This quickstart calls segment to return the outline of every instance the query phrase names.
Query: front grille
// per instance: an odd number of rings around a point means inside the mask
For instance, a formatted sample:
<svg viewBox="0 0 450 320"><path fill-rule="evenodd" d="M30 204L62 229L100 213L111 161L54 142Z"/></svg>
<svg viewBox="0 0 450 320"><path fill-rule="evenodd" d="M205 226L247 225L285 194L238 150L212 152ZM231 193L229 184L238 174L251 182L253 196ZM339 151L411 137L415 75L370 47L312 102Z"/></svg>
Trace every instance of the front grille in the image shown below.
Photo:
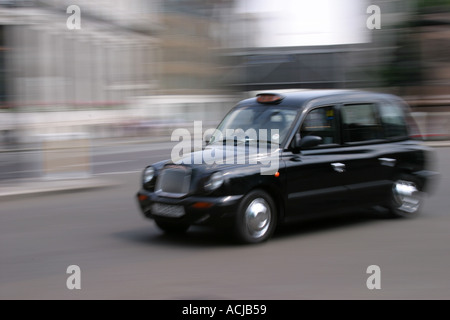
<svg viewBox="0 0 450 320"><path fill-rule="evenodd" d="M181 196L187 194L189 191L191 176L191 170L183 166L169 166L161 170L157 178L156 185L156 192L159 192L168 196Z"/></svg>

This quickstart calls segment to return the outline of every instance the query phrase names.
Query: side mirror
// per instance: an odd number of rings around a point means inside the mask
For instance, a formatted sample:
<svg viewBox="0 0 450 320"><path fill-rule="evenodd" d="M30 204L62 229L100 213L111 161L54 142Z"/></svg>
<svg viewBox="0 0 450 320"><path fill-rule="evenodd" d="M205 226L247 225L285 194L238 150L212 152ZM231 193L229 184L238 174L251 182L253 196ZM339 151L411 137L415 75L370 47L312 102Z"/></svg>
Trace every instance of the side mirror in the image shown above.
<svg viewBox="0 0 450 320"><path fill-rule="evenodd" d="M207 134L204 138L204 140L205 144L209 144L210 140L211 142L212 134Z"/></svg>
<svg viewBox="0 0 450 320"><path fill-rule="evenodd" d="M306 136L302 138L300 138L300 134L296 132L293 143L293 151L296 153L300 152L300 150L311 148L315 147L321 144L322 144L323 140L321 137L312 135Z"/></svg>

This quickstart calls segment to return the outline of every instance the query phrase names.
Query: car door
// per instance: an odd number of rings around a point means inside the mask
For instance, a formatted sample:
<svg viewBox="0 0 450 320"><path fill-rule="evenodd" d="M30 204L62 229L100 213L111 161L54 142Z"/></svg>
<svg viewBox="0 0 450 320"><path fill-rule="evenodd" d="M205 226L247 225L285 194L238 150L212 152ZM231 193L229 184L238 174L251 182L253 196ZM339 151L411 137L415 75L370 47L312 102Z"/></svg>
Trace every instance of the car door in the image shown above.
<svg viewBox="0 0 450 320"><path fill-rule="evenodd" d="M298 217L338 211L345 208L349 200L348 179L348 173L343 165L352 157L345 153L341 147L337 111L336 106L332 105L314 107L308 112L300 125L299 133L302 138L309 135L320 136L323 140L322 144L309 150L303 150L298 155L287 149L282 155L286 165L287 178L286 182L287 200L286 220L294 219Z"/></svg>
<svg viewBox="0 0 450 320"><path fill-rule="evenodd" d="M340 115L342 144L343 146L342 151L352 156L344 162L348 175L347 186L350 192L350 203L352 207L365 207L380 203L385 199L391 185L391 178L396 159L391 155L395 153L395 145L389 144L385 135L385 129L381 120L379 109L379 102L375 101L366 101L368 102L345 103L340 106Z"/></svg>
<svg viewBox="0 0 450 320"><path fill-rule="evenodd" d="M374 160L373 162L375 167L374 172L376 173L374 186L377 185L377 193L371 192L374 201L380 203L389 197L392 187L392 183L401 167L411 168L412 166L408 163L408 159L416 152L402 142L409 139L409 135L403 106L389 99L380 99L376 104L380 121L383 127L384 139L384 143L377 144L373 146Z"/></svg>

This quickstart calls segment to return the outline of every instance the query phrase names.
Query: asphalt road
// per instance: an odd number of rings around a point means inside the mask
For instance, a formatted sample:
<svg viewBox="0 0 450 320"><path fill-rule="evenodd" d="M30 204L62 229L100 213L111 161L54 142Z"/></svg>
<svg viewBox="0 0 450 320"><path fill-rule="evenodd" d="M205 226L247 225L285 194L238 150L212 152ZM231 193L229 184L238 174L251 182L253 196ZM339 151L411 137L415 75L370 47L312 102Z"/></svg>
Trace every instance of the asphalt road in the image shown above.
<svg viewBox="0 0 450 320"><path fill-rule="evenodd" d="M142 164L123 162L141 152L130 145L128 152L107 156L107 149L98 155L98 162L115 161L119 162L101 165L111 167L97 173L115 172L114 178L121 182L118 186L85 192L56 194L1 202L0 208L0 299L271 299L450 299L450 219L449 208L450 172L450 148L438 148L438 167L442 176L435 193L427 198L422 215L414 219L387 219L378 215L363 213L325 220L307 222L287 228L279 232L266 244L240 247L229 240L228 235L201 228L193 228L184 236L168 236L159 231L151 221L143 219L133 197L139 186L139 174L132 165ZM66 272L68 265L78 265L81 270L81 290L68 290L65 283L69 276ZM381 272L381 289L369 290L366 285L367 269L371 265L379 265ZM152 160L167 157L164 150L156 148L151 154Z"/></svg>

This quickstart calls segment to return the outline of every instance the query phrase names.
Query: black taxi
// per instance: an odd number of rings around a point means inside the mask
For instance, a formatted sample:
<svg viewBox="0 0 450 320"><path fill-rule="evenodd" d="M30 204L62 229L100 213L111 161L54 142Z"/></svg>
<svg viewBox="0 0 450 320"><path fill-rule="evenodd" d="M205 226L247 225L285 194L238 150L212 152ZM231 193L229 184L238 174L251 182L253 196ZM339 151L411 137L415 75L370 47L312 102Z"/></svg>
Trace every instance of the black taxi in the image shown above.
<svg viewBox="0 0 450 320"><path fill-rule="evenodd" d="M277 226L299 219L375 207L383 208L393 216L405 217L414 216L420 211L424 195L429 189L430 183L437 174L432 169L433 152L414 137L416 129L407 104L397 96L371 92L344 90L302 90L285 93L263 93L237 103L207 139L207 143L201 149L188 152L171 152L173 158L146 166L142 175L141 187L136 196L139 206L145 217L153 219L158 227L167 232L184 232L192 225L207 225L228 228L239 242L258 243L269 239Z"/></svg>

